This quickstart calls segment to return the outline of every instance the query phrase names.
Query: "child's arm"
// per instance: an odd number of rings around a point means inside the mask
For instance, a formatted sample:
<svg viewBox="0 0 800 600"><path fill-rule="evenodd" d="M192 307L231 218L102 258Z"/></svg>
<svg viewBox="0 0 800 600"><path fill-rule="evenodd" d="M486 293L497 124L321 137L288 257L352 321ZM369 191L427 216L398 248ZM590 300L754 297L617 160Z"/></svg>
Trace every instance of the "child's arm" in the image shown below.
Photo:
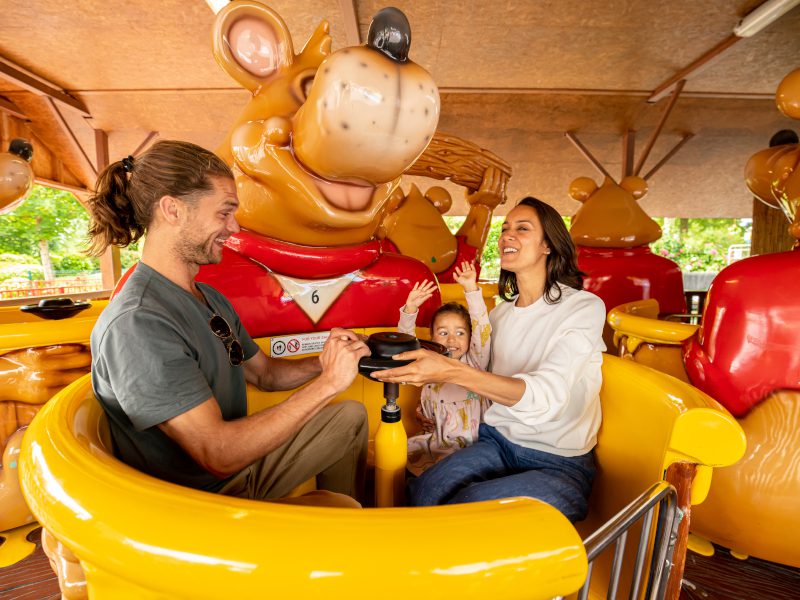
<svg viewBox="0 0 800 600"><path fill-rule="evenodd" d="M472 332L469 349L466 356L468 364L486 371L490 357L490 341L491 327L488 316L488 312L480 290L477 284L477 275L474 265L469 262L464 262L454 269L454 278L465 289L465 296L472 324Z"/></svg>
<svg viewBox="0 0 800 600"><path fill-rule="evenodd" d="M417 314L420 306L432 296L437 287L435 283L431 281L424 281L415 283L407 298L405 305L400 310L400 317L397 331L411 335L415 335L415 327Z"/></svg>

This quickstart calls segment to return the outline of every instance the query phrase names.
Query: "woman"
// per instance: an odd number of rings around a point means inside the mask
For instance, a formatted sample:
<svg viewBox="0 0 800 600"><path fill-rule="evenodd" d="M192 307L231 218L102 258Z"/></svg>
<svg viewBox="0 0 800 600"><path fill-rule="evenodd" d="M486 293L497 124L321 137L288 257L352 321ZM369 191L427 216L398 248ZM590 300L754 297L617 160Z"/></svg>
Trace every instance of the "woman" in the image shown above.
<svg viewBox="0 0 800 600"><path fill-rule="evenodd" d="M500 296L505 302L492 310L492 359L489 373L481 371L454 360L422 350L400 354L395 359L417 359L409 365L373 374L376 379L421 385L433 382L456 383L493 401L479 430L478 442L450 456L408 483L409 503L416 506L471 502L517 496L535 497L556 507L572 521L584 519L595 471L593 450L601 420L600 402L602 338L605 310L601 299L582 290L582 274L577 267L575 248L559 214L543 201L527 197L508 213L498 244L501 257Z"/></svg>

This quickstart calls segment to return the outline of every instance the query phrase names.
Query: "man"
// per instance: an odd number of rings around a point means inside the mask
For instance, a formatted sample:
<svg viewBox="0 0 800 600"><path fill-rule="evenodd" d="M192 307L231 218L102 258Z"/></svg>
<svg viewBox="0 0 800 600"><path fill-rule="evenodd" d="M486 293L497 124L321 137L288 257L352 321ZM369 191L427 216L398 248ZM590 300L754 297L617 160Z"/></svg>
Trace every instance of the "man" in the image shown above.
<svg viewBox="0 0 800 600"><path fill-rule="evenodd" d="M358 504L340 495L358 497L362 483L368 432L364 407L356 402L329 403L356 378L358 359L369 354L367 347L353 332L334 328L320 356L290 361L267 357L245 331L230 303L212 287L193 281L200 265L220 262L224 239L240 230L234 215L239 203L230 169L215 155L193 144L161 140L139 158L129 157L109 166L98 178L97 191L90 201L92 250L99 255L111 244L125 246L147 233L141 261L118 294L100 316L91 337L93 389L107 413L118 455L127 463L156 477L202 490L250 498L278 499L315 474L322 492L313 502L345 506ZM309 383L278 405L247 417L246 413L246 381L266 391L287 390Z"/></svg>

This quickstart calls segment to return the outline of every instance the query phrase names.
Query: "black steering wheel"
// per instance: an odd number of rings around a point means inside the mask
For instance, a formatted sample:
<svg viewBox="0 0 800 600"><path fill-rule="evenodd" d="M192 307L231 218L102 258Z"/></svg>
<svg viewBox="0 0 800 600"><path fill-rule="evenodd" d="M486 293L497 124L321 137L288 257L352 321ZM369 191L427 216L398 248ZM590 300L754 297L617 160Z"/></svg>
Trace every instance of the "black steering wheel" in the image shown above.
<svg viewBox="0 0 800 600"><path fill-rule="evenodd" d="M361 358L359 362L359 373L368 377L370 373L406 365L414 361L408 360L395 360L390 357L403 352L422 349L445 355L449 354L447 348L441 344L426 340L421 340L411 335L388 331L371 334L366 342L371 351L371 356Z"/></svg>

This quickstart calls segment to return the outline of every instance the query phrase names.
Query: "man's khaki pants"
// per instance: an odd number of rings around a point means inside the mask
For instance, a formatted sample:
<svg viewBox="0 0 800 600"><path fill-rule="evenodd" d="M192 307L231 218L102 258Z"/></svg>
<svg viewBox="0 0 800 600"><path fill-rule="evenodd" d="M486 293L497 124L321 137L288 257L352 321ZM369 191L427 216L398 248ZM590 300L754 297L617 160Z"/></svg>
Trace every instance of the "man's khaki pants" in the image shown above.
<svg viewBox="0 0 800 600"><path fill-rule="evenodd" d="M369 429L364 405L353 401L343 401L324 408L307 423L296 435L261 459L241 471L219 491L223 494L245 498L263 500L277 500L281 503L352 507L359 505L350 498L362 499ZM315 475L317 479L317 487L328 492L314 492L298 498L285 498L293 489Z"/></svg>

